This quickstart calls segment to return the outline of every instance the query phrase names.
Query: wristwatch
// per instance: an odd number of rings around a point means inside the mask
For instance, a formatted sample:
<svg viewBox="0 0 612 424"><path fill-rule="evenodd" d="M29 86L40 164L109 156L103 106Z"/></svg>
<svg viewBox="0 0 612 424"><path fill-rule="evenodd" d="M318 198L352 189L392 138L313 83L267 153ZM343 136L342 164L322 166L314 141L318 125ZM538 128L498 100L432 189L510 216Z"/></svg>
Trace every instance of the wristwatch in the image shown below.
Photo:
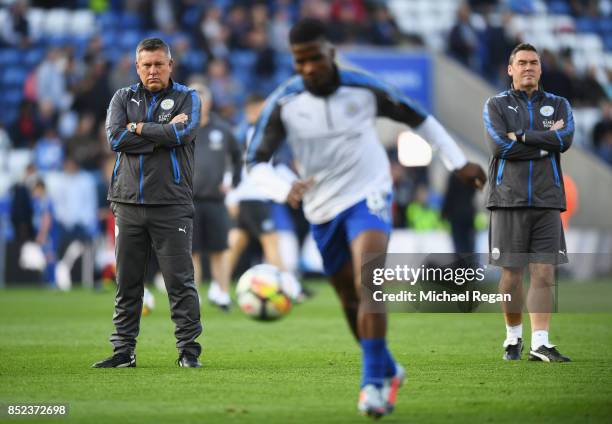
<svg viewBox="0 0 612 424"><path fill-rule="evenodd" d="M516 134L517 141L522 142L524 143L525 139L525 135L524 130L520 129L520 130L515 131L515 136Z"/></svg>
<svg viewBox="0 0 612 424"><path fill-rule="evenodd" d="M128 128L129 132L134 133L136 133L137 127L137 123L136 123L133 122L128 124Z"/></svg>

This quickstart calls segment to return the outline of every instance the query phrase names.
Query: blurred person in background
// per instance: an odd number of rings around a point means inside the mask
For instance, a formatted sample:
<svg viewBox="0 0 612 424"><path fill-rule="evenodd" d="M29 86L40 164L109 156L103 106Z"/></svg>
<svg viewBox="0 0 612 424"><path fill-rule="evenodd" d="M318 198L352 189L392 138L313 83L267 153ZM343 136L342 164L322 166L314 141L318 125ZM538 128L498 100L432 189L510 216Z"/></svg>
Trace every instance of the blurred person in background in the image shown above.
<svg viewBox="0 0 612 424"><path fill-rule="evenodd" d="M58 234L58 262L56 268L56 283L60 289L66 290L71 289L73 268L79 258L86 262L82 269L86 273L80 276L82 282L93 284L93 273L92 242L98 231L97 211L98 207L96 192L96 185L94 177L88 172L81 170L75 159L69 156L65 158L62 172L48 174L46 180L48 186L49 196L54 207Z"/></svg>
<svg viewBox="0 0 612 424"><path fill-rule="evenodd" d="M201 262L203 253L208 256L212 278L208 293L208 298L210 302L224 310L229 310L231 302L229 293L230 275L227 253L229 226L229 216L224 202L225 194L229 188L225 184L224 179L227 169L231 170L232 177L231 186L235 187L239 184L242 165L241 151L229 125L211 110L212 102L212 93L202 84L193 84L189 86L198 93L201 99L200 122L196 138L194 168L194 204L195 210L193 236L193 257L196 285L202 282L202 269Z"/></svg>
<svg viewBox="0 0 612 424"><path fill-rule="evenodd" d="M52 287L55 287L56 241L54 208L51 200L47 193L45 184L42 179L37 178L31 190L33 215L33 226L35 234L34 240L41 248L45 256L46 264L43 274L43 278L46 283Z"/></svg>
<svg viewBox="0 0 612 424"><path fill-rule="evenodd" d="M472 25L470 20L471 12L469 5L466 3L462 3L457 12L457 20L455 24L452 28L448 37L448 50L449 54L465 66L476 71L478 66L477 61L478 37L476 30Z"/></svg>
<svg viewBox="0 0 612 424"><path fill-rule="evenodd" d="M3 3L6 4L10 4L7 9L8 13L3 14L4 20L0 24L0 41L6 45L13 46L20 48L28 48L32 41L31 28L27 18L28 8L28 0L18 0L11 3Z"/></svg>
<svg viewBox="0 0 612 424"><path fill-rule="evenodd" d="M79 165L83 169L87 171L98 171L107 152L106 148L98 141L96 130L96 120L94 115L90 113L83 113L79 120L76 132L73 136L66 140L65 146L67 155L73 158Z"/></svg>
<svg viewBox="0 0 612 424"><path fill-rule="evenodd" d="M214 59L209 62L207 71L208 87L212 93L213 97L213 102L216 110L222 118L232 122L235 117L236 111L236 105L239 104L244 92L243 85L231 75L227 61L222 59Z"/></svg>
<svg viewBox="0 0 612 424"><path fill-rule="evenodd" d="M64 155L64 147L57 133L56 127L48 127L45 131L43 137L38 140L33 150L33 161L36 167L41 174L45 174L52 171L61 171L63 167Z"/></svg>
<svg viewBox="0 0 612 424"><path fill-rule="evenodd" d="M229 268L232 274L241 256L247 247L251 238L259 242L263 251L264 261L284 271L284 266L279 249L279 239L272 213L272 202L267 194L263 194L243 170L240 184L228 194L226 201L231 215L234 221L234 225L229 234L229 249L228 256ZM252 137L255 125L264 105L265 98L259 95L250 95L245 104L245 126L243 130L243 144L246 148Z"/></svg>

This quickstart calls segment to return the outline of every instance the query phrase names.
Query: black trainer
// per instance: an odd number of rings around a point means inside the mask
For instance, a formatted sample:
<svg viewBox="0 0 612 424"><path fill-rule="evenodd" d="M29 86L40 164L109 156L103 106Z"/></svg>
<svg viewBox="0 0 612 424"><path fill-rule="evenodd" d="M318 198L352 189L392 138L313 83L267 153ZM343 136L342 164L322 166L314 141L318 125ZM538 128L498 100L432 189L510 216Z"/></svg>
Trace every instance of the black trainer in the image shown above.
<svg viewBox="0 0 612 424"><path fill-rule="evenodd" d="M535 350L531 349L529 355L528 360L531 361L556 362L571 362L571 359L563 355L557 350L555 346L549 347L542 345Z"/></svg>
<svg viewBox="0 0 612 424"><path fill-rule="evenodd" d="M187 352L182 352L179 357L177 361L177 363L180 367L191 368L201 368L202 366L197 357L194 355Z"/></svg>
<svg viewBox="0 0 612 424"><path fill-rule="evenodd" d="M99 362L93 364L91 368L127 368L136 367L136 358L135 354L123 353L117 353L112 356L106 359Z"/></svg>
<svg viewBox="0 0 612 424"><path fill-rule="evenodd" d="M522 338L518 338L516 344L508 344L505 349L503 357L504 360L521 360L521 354L523 350L523 342Z"/></svg>

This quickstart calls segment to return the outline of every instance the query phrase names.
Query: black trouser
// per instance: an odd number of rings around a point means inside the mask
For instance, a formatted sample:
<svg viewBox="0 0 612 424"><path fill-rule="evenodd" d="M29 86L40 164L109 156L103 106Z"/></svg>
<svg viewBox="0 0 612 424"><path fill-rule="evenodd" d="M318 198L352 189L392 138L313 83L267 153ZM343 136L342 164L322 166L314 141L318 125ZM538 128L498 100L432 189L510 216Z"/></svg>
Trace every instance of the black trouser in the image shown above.
<svg viewBox="0 0 612 424"><path fill-rule="evenodd" d="M184 351L199 356L202 347L195 340L202 333L198 296L194 282L194 272L192 260L192 234L194 209L192 205L171 205L149 206L120 203L113 203L112 208L116 221L115 232L116 236L117 288L113 321L116 331L109 337L115 352L134 352L139 329L146 269L152 250L155 251L166 286L170 302L171 316L175 326L176 345L180 353Z"/></svg>

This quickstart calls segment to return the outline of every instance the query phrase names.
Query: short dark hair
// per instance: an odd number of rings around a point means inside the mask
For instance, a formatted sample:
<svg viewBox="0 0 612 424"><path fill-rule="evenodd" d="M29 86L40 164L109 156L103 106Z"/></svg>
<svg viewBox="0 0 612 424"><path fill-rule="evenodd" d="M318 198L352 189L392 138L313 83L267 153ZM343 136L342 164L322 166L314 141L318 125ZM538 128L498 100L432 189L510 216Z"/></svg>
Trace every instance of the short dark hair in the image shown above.
<svg viewBox="0 0 612 424"><path fill-rule="evenodd" d="M290 31L289 38L290 44L294 44L307 43L320 40L329 40L326 25L320 20L313 18L303 18L294 24Z"/></svg>
<svg viewBox="0 0 612 424"><path fill-rule="evenodd" d="M138 59L138 54L143 50L147 51L164 50L166 53L169 59L171 59L171 54L169 46L164 41L159 38L146 38L139 43L136 48L136 59Z"/></svg>
<svg viewBox="0 0 612 424"><path fill-rule="evenodd" d="M536 53L539 57L539 53L536 48L532 45L528 43L520 43L513 49L509 57L509 64L512 64L516 54L520 51L532 51Z"/></svg>

